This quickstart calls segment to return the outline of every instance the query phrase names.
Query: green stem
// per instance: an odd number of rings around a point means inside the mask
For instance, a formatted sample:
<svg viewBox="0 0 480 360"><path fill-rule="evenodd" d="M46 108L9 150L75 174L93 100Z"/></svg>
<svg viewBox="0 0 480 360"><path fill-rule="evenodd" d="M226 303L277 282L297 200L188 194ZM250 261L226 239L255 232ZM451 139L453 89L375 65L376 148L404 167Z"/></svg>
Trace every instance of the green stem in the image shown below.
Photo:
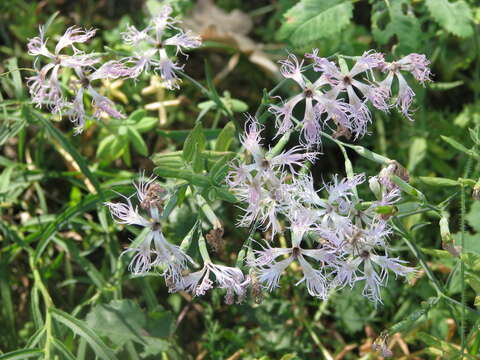
<svg viewBox="0 0 480 360"><path fill-rule="evenodd" d="M41 293L44 300L45 310L45 322L44 327L46 331L46 338L44 348L45 359L51 359L51 351L53 339L53 335L52 330L53 330L52 323L52 318L49 308L54 306L53 302L49 294L48 290L45 286L42 280L39 272L35 265L34 258L30 256L30 266L32 270L34 276L35 286L37 286Z"/></svg>
<svg viewBox="0 0 480 360"><path fill-rule="evenodd" d="M210 97L210 91L197 81L182 71L180 70L176 70L177 73L188 80L194 85L203 93L207 96Z"/></svg>
<svg viewBox="0 0 480 360"><path fill-rule="evenodd" d="M287 144L290 138L292 131L290 130L285 133L276 144L266 155L266 159L271 159L281 153L284 148Z"/></svg>

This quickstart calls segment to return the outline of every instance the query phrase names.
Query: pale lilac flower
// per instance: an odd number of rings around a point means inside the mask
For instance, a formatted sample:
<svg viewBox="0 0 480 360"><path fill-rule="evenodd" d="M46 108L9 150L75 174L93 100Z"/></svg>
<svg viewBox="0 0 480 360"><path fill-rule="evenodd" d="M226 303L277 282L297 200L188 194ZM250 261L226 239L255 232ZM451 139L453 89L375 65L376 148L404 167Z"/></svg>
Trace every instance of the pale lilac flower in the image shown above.
<svg viewBox="0 0 480 360"><path fill-rule="evenodd" d="M268 110L276 116L276 125L278 130L278 134L284 133L293 128L293 122L292 113L294 108L303 100L305 100L305 110L302 125L302 140L306 145L311 146L318 144L320 140L318 129L320 128L318 116L314 110L314 102L320 102L323 94L320 89L328 83L325 78L321 77L312 83L302 75L302 71L303 61L299 62L295 55L289 54L287 59L280 61L281 66L280 70L282 75L286 78L294 80L301 87L301 93L284 102L282 101L281 105L271 105Z"/></svg>
<svg viewBox="0 0 480 360"><path fill-rule="evenodd" d="M365 83L354 77L361 74L371 72L375 69L380 68L384 63L382 54L371 51L365 52L362 56L357 59L355 64L351 69L344 73L338 68L336 64L326 59L317 56L317 50L307 56L315 60L314 69L322 73L322 77L325 77L332 88L328 93L330 98L335 98L346 92L349 106L347 111L349 116L344 115L344 123L341 125L351 131L356 137L364 135L367 131L367 126L371 119L371 114L366 103L370 98L375 106L385 110L385 99L378 98L381 93L377 90L375 85ZM363 99L358 96L357 92L363 95Z"/></svg>
<svg viewBox="0 0 480 360"><path fill-rule="evenodd" d="M130 77L137 78L142 72L148 72L152 67L155 72L160 73L161 78L169 89L179 88L179 80L175 72L183 69L183 65L180 65L172 60L167 53L167 48L171 47L175 49L176 56L179 52L183 54L183 50L196 48L201 45L201 41L200 37L189 32L184 32L174 25L180 21L171 17L172 9L169 5L165 5L158 16L153 17L145 29L139 30L133 26L128 26L126 32L122 33L122 37L125 42L133 48L134 54L121 61L134 65L130 68ZM166 29L177 33L172 36L168 35Z"/></svg>
<svg viewBox="0 0 480 360"><path fill-rule="evenodd" d="M231 163L231 170L227 176L226 181L230 188L242 202L246 204L245 214L239 221L239 226L249 226L255 223L257 226L261 226L265 229L271 229L273 235L280 231L278 216L286 211L292 204L292 196L288 192L292 190L286 185L287 173L284 171L288 168L292 175L297 175L297 168L303 167L305 161L313 161L318 153L312 152L301 152L301 147L294 147L275 156L269 156L262 147L261 127L255 118L249 117L245 126L245 133L241 138L241 143L254 161L246 164Z"/></svg>
<svg viewBox="0 0 480 360"><path fill-rule="evenodd" d="M386 240L391 233L391 229L387 226L386 222L376 219L365 229L360 228L356 226L352 227L350 234L344 234L344 240L339 248L343 253L342 257L337 258L338 267L335 271L335 277L333 281L335 286L342 287L348 285L352 288L358 281L364 281L364 289L363 294L372 301L381 303L380 288L385 286L388 280L388 271L393 271L396 275L405 276L415 269L401 265L406 262L395 258L390 258L386 255L376 255L377 248L386 252L387 245ZM376 270L379 269L380 273Z"/></svg>
<svg viewBox="0 0 480 360"><path fill-rule="evenodd" d="M48 63L38 70L37 74L27 79L32 101L38 106L44 104L54 113L64 112L75 125L75 132L80 133L83 129L87 116L84 106L84 96L87 92L92 98L92 104L95 110L94 117L98 118L103 113L113 117L120 118L124 116L116 110L112 101L100 94L92 87L91 82L100 79L114 79L127 76L131 73L123 64L117 61L109 61L95 69L94 65L100 63L100 58L94 54L86 54L74 45L78 43L83 43L91 39L95 34L96 30L84 30L75 26L68 28L59 40L53 52L47 49L46 29L41 25L39 36L30 40L28 45L29 54L36 57L34 63L36 68L41 58L47 59ZM71 87L74 93L74 100L69 100L62 90L59 79L60 73L64 67L73 69L78 79L71 83L79 85ZM73 55L63 54L62 50L72 50Z"/></svg>
<svg viewBox="0 0 480 360"><path fill-rule="evenodd" d="M126 118L116 109L114 104L111 100L97 92L92 85L93 81L101 79L114 79L127 76L129 73L128 69L122 64L116 61L109 61L89 74L81 68L75 68L75 72L79 80L77 81L78 87L74 88L75 96L74 101L65 103L66 113L74 124L76 133L82 132L86 121L86 113L84 107L84 94L88 93L92 99L91 103L94 110L93 116L98 119L104 114L116 118Z"/></svg>
<svg viewBox="0 0 480 360"><path fill-rule="evenodd" d="M96 30L83 30L75 26L68 28L57 44L52 53L47 47L47 40L45 37L46 28L40 25L39 29L40 35L30 40L27 45L28 50L28 54L35 57L34 65L37 70L37 74L27 79L27 84L29 88L33 103L39 107L45 104L52 112L56 113L60 112L65 102L59 80L60 71L62 67L67 67L75 69L94 65L99 61L98 57L91 54L85 54L74 46L75 43L83 43L87 41L95 35ZM68 47L73 51L73 55L68 55L60 52ZM38 69L38 63L44 58L47 62L44 66Z"/></svg>
<svg viewBox="0 0 480 360"><path fill-rule="evenodd" d="M237 295L239 299L243 299L246 291L245 280L246 280L242 272L238 268L215 264L207 261L202 269L182 277L181 281L177 282L175 287L170 290L176 291L187 291L196 296L200 296L205 295L206 292L212 288L215 282L219 288L227 290L226 301L230 304L233 295ZM212 281L212 274L214 278Z"/></svg>
<svg viewBox="0 0 480 360"><path fill-rule="evenodd" d="M422 85L431 80L431 72L429 68L430 62L427 60L425 55L412 53L399 60L390 63L386 62L382 65L382 71L388 72L387 77L379 83L379 86L390 91L395 76L398 80L398 93L395 105L407 119L412 120L410 108L415 94L400 71L410 72Z"/></svg>
<svg viewBox="0 0 480 360"><path fill-rule="evenodd" d="M138 244L124 251L124 253L133 252L134 254L129 265L129 270L135 275L142 275L157 266L161 268L166 279L172 287L182 281L181 272L187 268L189 263L193 262L191 258L181 250L179 246L172 244L166 240L161 230L161 214L162 208L159 208L159 204L156 200L158 187L155 186L155 178L146 178L142 175L139 184L134 184L137 190L135 194L138 200L147 213L146 215L141 215L138 210L138 206L133 206L131 199L133 195L129 197L122 196L126 202L118 203L106 202L105 205L109 207L111 213L116 222L120 224L136 225L144 227L149 229L143 240ZM148 200L152 197L152 201Z"/></svg>
<svg viewBox="0 0 480 360"><path fill-rule="evenodd" d="M248 261L249 266L255 268L259 275L258 279L262 283L268 291L271 291L279 286L280 276L291 263L297 259L303 271L303 278L296 283L296 285L305 282L308 291L310 295L324 299L327 297L328 289L327 279L323 271L315 269L310 265L305 256L311 257L319 262L328 259L325 253L319 249L311 250L300 248L298 245L291 248L272 248L268 244L260 250L255 250L256 257ZM276 260L279 256L288 256L286 259Z"/></svg>

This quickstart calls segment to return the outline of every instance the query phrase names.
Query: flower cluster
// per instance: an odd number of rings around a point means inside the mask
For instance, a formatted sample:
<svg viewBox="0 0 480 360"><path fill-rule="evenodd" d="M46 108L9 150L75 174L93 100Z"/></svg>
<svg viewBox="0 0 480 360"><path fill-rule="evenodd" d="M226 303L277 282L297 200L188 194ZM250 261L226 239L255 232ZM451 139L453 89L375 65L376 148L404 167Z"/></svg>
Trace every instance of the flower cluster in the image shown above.
<svg viewBox="0 0 480 360"><path fill-rule="evenodd" d="M265 153L261 143L261 125L253 118L249 118L245 127L245 134L242 139L242 144L252 157L252 164L232 164L232 169L226 180L228 184L240 200L247 204L245 214L239 222L240 226L249 226L253 224L263 225L263 229L271 229L274 234L280 231L277 214L282 212L289 195L286 189L286 174L283 170L288 168L292 174L297 174L297 168L303 167L302 162L307 161L313 162L317 154L313 152L301 152L302 148L298 146L277 155Z"/></svg>
<svg viewBox="0 0 480 360"><path fill-rule="evenodd" d="M365 176L361 174L340 180L336 175L330 183L325 183L322 190L327 196L323 199L315 188L312 176L306 172L303 163L315 160L315 153L303 152L297 147L277 155L265 154L261 145L260 126L256 120L251 118L247 123L245 135L242 139L242 144L252 158L251 164L233 164L227 180L232 191L246 204L245 213L239 221L239 225L260 227L264 230L269 229L275 234L282 231L279 219L283 218L289 225L291 236L291 248L276 248L267 243L258 250L247 260L249 265L258 275L259 281L270 291L279 286L280 275L292 262L297 261L303 272L303 277L297 284L305 282L309 293L313 296L325 299L333 288L353 287L357 282L364 282L364 295L375 302L381 302L380 287L386 285L389 270L398 275L405 276L414 270L403 265L404 261L388 256L388 238L392 231L387 220L394 210L394 204L401 198L398 188L390 188L377 181L380 191L378 200L366 204L357 196L357 187L365 182Z"/></svg>
<svg viewBox="0 0 480 360"><path fill-rule="evenodd" d="M134 183L136 190L136 197L144 214L140 213L138 206L134 206L131 199L133 195L129 197L122 196L126 202L114 203L108 202L104 203L109 208L113 218L120 224L134 225L141 226L149 230L141 241L130 246L124 253L133 253L128 269L135 275L143 275L155 268L162 269L165 281L171 292L182 291L188 291L197 296L205 294L213 285L212 276L220 289L226 289L226 302L233 302L234 295L237 295L238 301L242 301L245 296L247 286L250 282L239 269L222 265L214 264L207 257L203 268L199 271L188 273L188 266L195 263L178 245L173 244L166 240L162 232L162 225L164 205L167 199L167 192L156 181L155 177L146 178L142 175L138 184Z"/></svg>
<svg viewBox="0 0 480 360"><path fill-rule="evenodd" d="M285 133L294 127L294 123L298 122L293 116L293 110L300 102L305 101L305 109L303 119L300 123L303 144L309 147L316 146L320 141L320 130L333 125L336 136L344 135L348 137L352 135L357 138L366 134L368 125L373 120L368 104L381 111L387 112L393 107L397 107L405 117L411 120L411 104L415 94L400 71L409 72L422 84L430 80L429 62L424 55L416 54L410 54L395 62L389 62L385 61L383 54L372 51L368 51L358 58L350 70L344 61L341 68L331 61L318 55L318 49L304 56L313 60L313 70L321 74L313 83L304 76L303 59L301 62L291 53L286 60L281 61L281 73L285 78L294 80L301 87L301 93L279 104L271 105L269 110L276 116L276 125L279 134ZM396 98L392 98L392 88L395 77L398 81L398 92ZM386 77L380 81L379 76L385 73Z"/></svg>
<svg viewBox="0 0 480 360"><path fill-rule="evenodd" d="M183 54L183 49L192 49L201 46L201 41L199 37L189 32L185 32L174 25L180 22L171 17L172 9L170 6L164 6L159 15L152 18L150 22L142 31L133 26L129 26L126 32L121 34L125 43L133 48L134 54L122 60L133 65L130 69L131 77L136 78L143 72L148 71L151 67L155 71L160 73L162 79L169 89L178 88L178 84L179 80L175 72L183 69L183 65L179 65L168 56L167 47L173 47L177 56L179 52ZM170 37L168 31L176 33Z"/></svg>
<svg viewBox="0 0 480 360"><path fill-rule="evenodd" d="M174 25L179 22L170 16L172 11L171 6L165 6L158 16L154 17L146 28L140 31L133 26L129 26L127 31L122 34L125 42L134 48L134 55L118 60L111 60L101 64L103 58L93 53L88 54L78 48L78 44L84 43L93 38L96 33L95 29L88 30L73 26L68 28L58 41L53 50L48 50L45 26L40 26L38 36L30 40L28 44L28 54L34 57L35 75L29 77L27 82L33 103L40 107L44 105L53 113L67 115L74 124L76 133L80 133L84 127L87 116L84 105L85 94L90 95L94 118L99 119L103 114L116 118L126 117L116 109L114 103L106 97L100 94L93 84L97 80L108 80L120 78L136 78L144 71L152 67L160 72L162 78L169 89L179 86L175 72L183 67L174 62L167 56L166 47L176 48L176 55L184 49L197 48L201 43L199 37L183 32ZM61 83L60 77L62 72L66 68L72 69L77 80L70 81L67 87ZM165 39L165 33L167 29L175 31L175 35ZM41 61L46 64L40 66ZM149 35L154 32L154 36Z"/></svg>
<svg viewBox="0 0 480 360"><path fill-rule="evenodd" d="M115 61L109 61L100 66L101 58L94 54L87 54L77 48L76 44L88 42L95 34L96 30L85 30L75 26L69 27L60 38L52 52L47 47L48 40L45 36L46 28L41 26L39 36L30 40L28 44L28 51L30 55L35 56L36 75L28 78L28 84L33 103L39 106L45 105L54 113L65 113L74 124L77 133L82 131L86 120L86 114L84 106L84 94L89 93L92 105L95 110L93 116L99 118L103 113L116 118L125 117L114 106L113 102L106 97L98 93L92 85L95 80L106 79L114 79L127 76L130 72L122 63ZM69 68L73 70L78 80L70 82L68 90L63 88L59 78L64 68ZM39 69L39 64L43 58L47 63ZM70 92L74 94L72 99L68 99Z"/></svg>

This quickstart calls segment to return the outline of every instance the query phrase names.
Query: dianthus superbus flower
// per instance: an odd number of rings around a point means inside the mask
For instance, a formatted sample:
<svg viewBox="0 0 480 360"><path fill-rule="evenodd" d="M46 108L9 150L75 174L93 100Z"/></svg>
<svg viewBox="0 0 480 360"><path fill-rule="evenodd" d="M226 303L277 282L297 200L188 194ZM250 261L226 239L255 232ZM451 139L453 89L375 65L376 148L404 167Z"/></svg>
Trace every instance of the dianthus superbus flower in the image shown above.
<svg viewBox="0 0 480 360"><path fill-rule="evenodd" d="M285 170L289 169L291 175L297 175L297 170L303 167L306 161L312 162L318 153L312 152L302 152L300 147L294 147L277 155L271 156L262 148L261 127L255 118L251 117L246 121L245 132L241 139L242 144L254 161L248 164L233 163L226 180L231 189L241 201L246 204L244 216L239 221L240 226L249 226L255 223L257 226L261 226L266 230L271 228L273 236L280 231L278 215L287 211L289 207L293 205L293 197L288 193L291 189L286 186L287 174Z"/></svg>
<svg viewBox="0 0 480 360"><path fill-rule="evenodd" d="M177 283L175 287L171 288L171 291L177 291L184 290L189 292L196 296L202 296L213 287L214 283L216 283L218 287L227 291L226 298L226 303L233 303L233 295L237 295L239 301L243 300L246 290L246 280L242 272L238 268L215 264L207 260L201 270L183 276L182 280Z"/></svg>
<svg viewBox="0 0 480 360"><path fill-rule="evenodd" d="M142 73L151 69L160 74L161 78L169 89L179 88L178 84L179 80L175 72L183 69L183 66L173 61L167 53L167 47L175 48L175 55L182 53L184 49L192 49L201 46L201 41L199 37L189 32L184 32L176 26L179 21L171 17L172 8L166 4L162 9L159 15L153 17L147 26L142 31L133 26L128 26L127 30L122 35L124 41L133 48L133 55L122 60L124 62L132 65L129 70L131 78L137 78ZM175 35L169 36L168 31L175 32Z"/></svg>
<svg viewBox="0 0 480 360"><path fill-rule="evenodd" d="M124 65L117 61L109 61L97 68L94 67L101 62L100 57L94 54L86 54L77 48L75 44L88 42L95 34L97 30L84 30L75 26L69 27L60 38L53 52L47 48L46 30L44 26L40 26L40 35L30 40L27 46L29 55L35 56L34 65L38 73L27 79L27 83L33 103L39 107L44 105L54 113L65 113L74 124L76 133L82 132L87 114L84 108L84 96L87 92L92 97L93 116L97 118L104 114L117 118L125 117L116 110L112 101L97 92L90 82L102 79L114 79L120 77L126 77L129 73ZM59 77L63 68L69 68L73 70L78 80L69 83L74 94L73 100L68 95L61 87ZM39 63L44 60L48 61L43 67L39 68Z"/></svg>
<svg viewBox="0 0 480 360"><path fill-rule="evenodd" d="M144 239L138 244L134 245L125 251L125 253L132 252L134 253L129 266L129 270L135 275L142 275L148 272L153 268L158 266L163 269L163 273L170 286L176 286L182 279L181 272L187 268L188 263L192 262L191 258L181 250L179 246L172 244L166 240L162 232L161 218L161 214L163 210L163 202L158 198L163 197L164 193L155 182L155 178L150 178L146 179L142 175L139 184L134 184L137 190L135 194L142 208L146 211L147 215L141 215L137 206L132 205L131 197L122 196L126 201L122 203L118 203L106 202L105 205L109 207L111 213L116 222L122 224L135 225L145 227L149 229Z"/></svg>
<svg viewBox="0 0 480 360"><path fill-rule="evenodd" d="M425 55L415 54L408 55L396 62L389 63L385 61L383 55L372 50L366 51L362 56L356 57L354 65L348 70L346 63L340 68L334 61L318 56L318 49L314 49L311 53L304 56L314 61L313 68L320 75L313 83L304 76L303 60L299 61L293 54L289 54L286 60L281 61L281 73L285 78L294 80L301 87L301 92L286 101L271 105L269 109L275 116L275 123L279 135L294 128L295 122L293 111L301 101L305 101L303 120L299 122L301 129L301 142L307 147L314 147L320 143L321 130L327 127L333 127L335 136L347 136L354 135L356 139L366 134L368 130L368 125L372 120L372 115L369 104L381 111L388 112L392 106L396 106L410 120L410 107L415 94L399 71L410 71L415 78L423 84L430 79L429 63ZM395 103L392 105L392 84L394 77L398 78L399 88ZM384 72L389 72L383 81L378 78Z"/></svg>

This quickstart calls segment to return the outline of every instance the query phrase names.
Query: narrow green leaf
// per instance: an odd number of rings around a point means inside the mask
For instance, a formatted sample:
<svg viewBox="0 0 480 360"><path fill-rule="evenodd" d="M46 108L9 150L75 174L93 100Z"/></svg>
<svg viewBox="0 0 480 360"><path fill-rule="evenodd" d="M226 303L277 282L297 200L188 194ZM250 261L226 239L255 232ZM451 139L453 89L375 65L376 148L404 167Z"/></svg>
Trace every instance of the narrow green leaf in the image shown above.
<svg viewBox="0 0 480 360"><path fill-rule="evenodd" d="M408 163L407 168L409 172L413 172L416 167L425 157L427 150L427 142L425 138L421 137L414 137L412 140L409 151L409 159Z"/></svg>
<svg viewBox="0 0 480 360"><path fill-rule="evenodd" d="M441 139L443 140L453 147L457 150L477 159L480 159L479 155L473 151L467 148L462 144L455 140L449 137L441 135Z"/></svg>
<svg viewBox="0 0 480 360"><path fill-rule="evenodd" d="M212 78L210 67L207 61L205 61L205 74L209 91L210 98L217 104L218 108L224 110L227 115L231 117L233 115L230 109L225 106L225 105L220 98L217 92L213 83L213 76Z"/></svg>
<svg viewBox="0 0 480 360"><path fill-rule="evenodd" d="M68 314L58 309L52 308L48 310L57 321L63 324L69 328L73 333L80 336L86 340L92 348L97 356L102 359L107 360L112 360L117 359L115 355L111 349L107 347L103 341L90 329L88 327L85 322L75 318Z"/></svg>
<svg viewBox="0 0 480 360"><path fill-rule="evenodd" d="M239 201L238 200L227 188L215 187L214 190L215 190L215 194L218 199L226 201L231 203L235 203Z"/></svg>
<svg viewBox="0 0 480 360"><path fill-rule="evenodd" d="M2 301L1 303L2 305L3 319L7 319L3 325L3 326L10 329L11 334L16 334L15 323L15 312L13 304L11 287L9 269L8 263L2 261L0 264L0 293Z"/></svg>
<svg viewBox="0 0 480 360"><path fill-rule="evenodd" d="M205 149L206 143L206 139L203 133L202 124L198 122L185 141L183 149L183 157L185 161L190 162L193 160L195 151L201 152Z"/></svg>
<svg viewBox="0 0 480 360"><path fill-rule="evenodd" d="M460 184L458 181L451 179L435 177L426 177L421 176L419 179L426 184L431 186L448 187L459 186Z"/></svg>
<svg viewBox="0 0 480 360"><path fill-rule="evenodd" d="M61 246L65 248L73 258L81 267L89 277L92 281L95 286L100 289L106 285L106 281L102 273L85 257L81 255L80 251L76 245L71 240L67 239L66 241L57 241Z"/></svg>
<svg viewBox="0 0 480 360"><path fill-rule="evenodd" d="M69 349L61 342L58 339L54 338L53 338L52 342L54 346L63 357L64 358L68 360L76 360L75 356L71 353Z"/></svg>
<svg viewBox="0 0 480 360"><path fill-rule="evenodd" d="M22 350L18 350L14 351L4 354L0 355L0 360L18 360L36 357L43 355L43 351L39 349L24 349Z"/></svg>
<svg viewBox="0 0 480 360"><path fill-rule="evenodd" d="M140 154L144 156L148 156L148 148L139 132L133 127L128 127L128 137L136 151Z"/></svg>
<svg viewBox="0 0 480 360"><path fill-rule="evenodd" d="M216 161L210 170L209 173L214 183L219 185L223 183L228 173L229 167L229 161L234 157L230 155L226 155Z"/></svg>
<svg viewBox="0 0 480 360"><path fill-rule="evenodd" d="M215 146L215 151L227 151L229 148L235 136L236 129L234 123L230 120L224 127L220 133L216 141Z"/></svg>
<svg viewBox="0 0 480 360"><path fill-rule="evenodd" d="M112 134L110 134L101 140L97 149L96 153L96 157L101 159L110 156L111 152L111 147L112 147L116 137L116 135Z"/></svg>
<svg viewBox="0 0 480 360"><path fill-rule="evenodd" d="M348 146L361 156L367 159L383 165L389 165L392 161L392 160L388 158L374 152L362 146L358 145L354 145L352 146Z"/></svg>
<svg viewBox="0 0 480 360"><path fill-rule="evenodd" d="M438 91L444 91L449 90L455 88L464 84L464 81L460 80L456 81L450 82L440 82L430 83L428 84L428 88Z"/></svg>
<svg viewBox="0 0 480 360"><path fill-rule="evenodd" d="M142 133L150 130L154 128L157 123L159 122L158 118L152 117L144 117L138 122L134 125L133 126L138 132Z"/></svg>
<svg viewBox="0 0 480 360"><path fill-rule="evenodd" d="M59 143L72 157L76 162L80 168L82 172L91 182L95 188L98 193L103 195L102 189L98 180L90 170L86 161L83 157L73 146L70 142L57 128L53 126L51 122L38 113L27 110L27 113L39 120L50 135L54 137Z"/></svg>
<svg viewBox="0 0 480 360"><path fill-rule="evenodd" d="M187 181L193 185L195 185L203 187L207 187L211 185L211 181L209 177L204 175L195 174L191 171L187 170L177 170L169 168L158 167L154 169L154 173L161 177L182 179Z"/></svg>
<svg viewBox="0 0 480 360"><path fill-rule="evenodd" d="M29 338L25 346L25 348L32 348L39 344L45 334L46 330L45 327L40 327L42 328L37 329L33 335Z"/></svg>
<svg viewBox="0 0 480 360"><path fill-rule="evenodd" d="M412 196L417 198L422 201L425 201L425 197L424 194L399 177L395 175L391 175L390 178L402 191Z"/></svg>
<svg viewBox="0 0 480 360"><path fill-rule="evenodd" d="M102 196L94 194L87 195L79 204L73 207L69 206L66 210L57 215L55 221L51 222L38 236L39 242L35 251L35 261L39 260L55 233L60 230L62 224L67 221L76 216L84 213L96 208L97 204L111 198L116 194L110 193Z"/></svg>
<svg viewBox="0 0 480 360"><path fill-rule="evenodd" d="M202 173L205 168L205 160L202 156L202 152L200 151L198 151L198 145L195 145L195 150L193 154L192 164L192 168L195 173Z"/></svg>

